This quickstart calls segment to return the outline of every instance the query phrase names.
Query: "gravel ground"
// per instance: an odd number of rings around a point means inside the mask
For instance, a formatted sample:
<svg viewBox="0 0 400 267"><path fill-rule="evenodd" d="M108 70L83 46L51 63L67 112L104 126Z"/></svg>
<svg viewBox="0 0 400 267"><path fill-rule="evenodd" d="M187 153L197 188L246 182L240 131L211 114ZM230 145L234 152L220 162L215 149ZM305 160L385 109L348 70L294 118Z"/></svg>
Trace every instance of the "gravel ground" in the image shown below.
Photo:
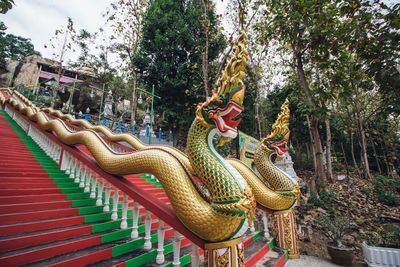
<svg viewBox="0 0 400 267"><path fill-rule="evenodd" d="M285 267L336 267L341 266L330 262L328 260L312 256L300 255L300 259L294 259L288 260L288 261L285 265Z"/></svg>

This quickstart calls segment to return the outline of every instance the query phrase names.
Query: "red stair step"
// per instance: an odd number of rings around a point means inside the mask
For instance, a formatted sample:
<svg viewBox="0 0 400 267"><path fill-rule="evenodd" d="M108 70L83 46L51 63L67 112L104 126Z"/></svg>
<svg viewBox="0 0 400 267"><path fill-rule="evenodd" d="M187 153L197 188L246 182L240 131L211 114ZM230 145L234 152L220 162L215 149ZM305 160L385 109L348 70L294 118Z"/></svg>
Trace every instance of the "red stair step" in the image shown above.
<svg viewBox="0 0 400 267"><path fill-rule="evenodd" d="M57 188L57 184L52 182L50 179L49 182L43 183L45 182L40 183L36 183L20 182L16 179L15 178L14 183L6 183L1 181L1 177L0 180L0 189L19 189L30 188L34 189L41 188L43 189L48 188Z"/></svg>
<svg viewBox="0 0 400 267"><path fill-rule="evenodd" d="M37 195L19 196L0 196L0 203L3 204L19 204L23 203L42 202L55 201L62 200L66 200L67 195L65 194L45 194L41 195Z"/></svg>
<svg viewBox="0 0 400 267"><path fill-rule="evenodd" d="M78 215L79 208L68 208L64 209L52 210L21 213L6 214L0 215L0 224L8 224L26 222L30 221L31 222L39 220L58 218Z"/></svg>
<svg viewBox="0 0 400 267"><path fill-rule="evenodd" d="M13 238L4 240L0 240L0 252L10 251L24 248L48 243L67 239L75 237L80 236L88 235L92 233L92 226L88 225L70 229L55 231L35 235Z"/></svg>
<svg viewBox="0 0 400 267"><path fill-rule="evenodd" d="M5 265L17 266L30 263L39 261L74 251L101 244L101 236L97 236L90 238L59 245L54 246L24 253L22 253L6 257L0 258L0 262Z"/></svg>
<svg viewBox="0 0 400 267"><path fill-rule="evenodd" d="M69 208L73 205L71 199L66 201L45 202L37 203L28 203L18 204L0 205L0 214L9 213L25 212L34 211L47 210L56 209Z"/></svg>
<svg viewBox="0 0 400 267"><path fill-rule="evenodd" d="M62 189L60 188L47 188L43 189L0 189L0 196L16 196L31 195L50 194L58 194L62 192Z"/></svg>
<svg viewBox="0 0 400 267"><path fill-rule="evenodd" d="M74 216L76 217L57 219L49 220L37 222L25 223L18 224L12 225L0 226L0 236L7 236L17 234L27 233L36 231L54 229L59 227L63 227L76 225L84 223L84 216Z"/></svg>

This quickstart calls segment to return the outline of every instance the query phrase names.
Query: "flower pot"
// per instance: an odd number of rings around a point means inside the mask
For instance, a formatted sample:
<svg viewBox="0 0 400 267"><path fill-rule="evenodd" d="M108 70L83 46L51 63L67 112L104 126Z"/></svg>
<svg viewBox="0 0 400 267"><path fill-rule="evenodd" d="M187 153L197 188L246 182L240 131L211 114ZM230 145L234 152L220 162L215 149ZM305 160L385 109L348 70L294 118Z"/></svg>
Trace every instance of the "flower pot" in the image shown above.
<svg viewBox="0 0 400 267"><path fill-rule="evenodd" d="M350 266L353 264L354 254L354 248L338 247L333 246L329 245L326 245L327 249L332 261L333 262L340 265L346 266Z"/></svg>

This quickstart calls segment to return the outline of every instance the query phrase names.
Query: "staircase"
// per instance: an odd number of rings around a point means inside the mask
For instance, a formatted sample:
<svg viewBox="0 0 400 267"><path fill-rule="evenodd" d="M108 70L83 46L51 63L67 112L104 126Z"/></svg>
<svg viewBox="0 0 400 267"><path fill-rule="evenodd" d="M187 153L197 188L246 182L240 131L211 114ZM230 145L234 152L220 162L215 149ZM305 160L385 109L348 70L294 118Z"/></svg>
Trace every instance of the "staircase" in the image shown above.
<svg viewBox="0 0 400 267"><path fill-rule="evenodd" d="M166 258L162 266L189 266L193 252L202 256L203 250L192 244L191 241L160 220L125 194L115 196L114 186L97 179L89 191L70 174L60 170L59 164L49 157L4 110L0 111L0 266L161 266L156 262L161 253ZM274 240L268 241L261 232L249 232L244 238L246 266L253 266L263 257L264 266L284 266L288 255L277 249L278 254L267 252L274 247ZM132 175L124 177L156 199L169 205L168 199L158 181L149 175ZM137 229L138 237L131 237ZM128 212L124 219L123 209ZM265 257L267 253L276 257ZM122 205L128 205L128 209L124 209ZM84 153L86 148L79 147ZM116 203L112 198L119 198ZM138 218L136 225L133 218ZM140 213L135 217L134 212ZM92 194L97 194L94 199Z"/></svg>

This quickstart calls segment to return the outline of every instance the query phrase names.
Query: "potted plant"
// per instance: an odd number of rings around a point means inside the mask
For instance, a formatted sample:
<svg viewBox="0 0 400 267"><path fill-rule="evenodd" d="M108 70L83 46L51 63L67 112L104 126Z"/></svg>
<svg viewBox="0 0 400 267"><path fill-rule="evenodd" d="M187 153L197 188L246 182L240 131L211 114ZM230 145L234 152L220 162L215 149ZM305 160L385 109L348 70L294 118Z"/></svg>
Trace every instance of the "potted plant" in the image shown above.
<svg viewBox="0 0 400 267"><path fill-rule="evenodd" d="M320 226L323 233L327 236L330 241L326 246L332 261L337 264L347 266L351 266L353 262L354 256L354 247L348 247L343 244L343 239L347 230L351 228L351 222L348 217L342 216L337 216L331 217L327 215L321 215L314 218L314 222Z"/></svg>

